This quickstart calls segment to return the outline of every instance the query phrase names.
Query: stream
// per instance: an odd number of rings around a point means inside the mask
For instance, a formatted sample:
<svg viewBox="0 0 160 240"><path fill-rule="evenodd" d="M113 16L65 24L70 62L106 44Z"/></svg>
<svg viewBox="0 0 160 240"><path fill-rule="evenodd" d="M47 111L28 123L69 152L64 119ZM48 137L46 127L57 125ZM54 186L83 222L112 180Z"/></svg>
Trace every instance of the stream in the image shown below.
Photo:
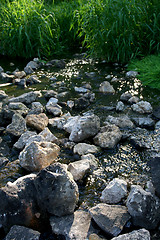
<svg viewBox="0 0 160 240"><path fill-rule="evenodd" d="M26 92L37 90L50 90L52 89L58 92L68 92L59 99L60 102L65 103L69 100L76 100L80 95L79 93L75 92L74 87L80 87L87 83L91 85L93 94L95 92L95 100L89 106L84 109L68 109L64 103L63 112L64 113L70 112L72 116L81 115L86 112L92 112L99 116L102 127L108 114L115 117L123 115L126 115L131 118L137 115L131 109L130 104L125 104L125 108L123 112L116 112L115 107L121 96L126 91L131 93L132 95L137 96L142 100L150 102L153 108L155 108L159 105L160 99L160 90L152 89L150 87L144 86L138 78L130 79L125 77L127 67L117 63L112 64L108 64L104 61L100 62L90 59L80 58L80 56L68 59L65 59L66 65L64 69L50 68L44 67L37 71L36 74L41 81L41 83L29 86L25 89L19 87L15 85L1 87L0 90L4 90L9 96L18 96ZM102 149L97 153L95 155L98 160L98 169L87 175L83 181L79 183L80 197L79 206L89 208L100 202L100 197L106 183L116 177L124 178L129 184L140 184L143 188L146 184L146 182L150 180L149 168L147 162L150 156L149 156L148 152L137 149L127 140L125 139L120 141L114 149ZM8 145L8 153L4 153L5 157L9 158L9 163L0 169L0 187L4 186L9 181L13 182L19 177L27 173L20 167L18 162L16 159L17 155L9 148L13 145ZM4 72L8 71L12 72L17 68L22 71L27 62L1 57L0 60L0 66L4 67ZM72 150L61 147L60 155L58 157L60 162L67 164L81 158L78 155L74 154ZM114 95L99 93L99 86L104 81L110 81L116 91ZM68 137L65 131L52 128L50 128L53 134L60 139ZM38 100L45 106L47 101L43 96ZM93 144L92 140L88 139L85 143ZM8 136L5 135L0 137L6 140ZM152 135L153 130L147 130ZM3 151L3 146L0 146L0 150ZM0 84L4 83L1 79ZM112 106L114 110L110 110Z"/></svg>

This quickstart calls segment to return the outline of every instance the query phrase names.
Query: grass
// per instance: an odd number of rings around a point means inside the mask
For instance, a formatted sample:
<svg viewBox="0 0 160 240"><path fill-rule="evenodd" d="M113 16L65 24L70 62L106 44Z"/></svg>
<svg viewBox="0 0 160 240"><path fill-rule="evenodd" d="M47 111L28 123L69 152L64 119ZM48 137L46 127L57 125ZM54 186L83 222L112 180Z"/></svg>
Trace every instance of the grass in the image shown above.
<svg viewBox="0 0 160 240"><path fill-rule="evenodd" d="M139 78L142 81L143 85L147 85L154 88L159 88L160 90L160 55L151 55L144 58L140 60L137 59L130 62L128 66L128 70L134 70L139 72L140 73Z"/></svg>
<svg viewBox="0 0 160 240"><path fill-rule="evenodd" d="M159 4L157 1L147 0L89 0L85 5L81 3L81 7L75 13L75 18L78 22L78 33L80 37L84 38L83 45L87 47L91 55L99 58L103 58L109 61L116 62L114 61L122 62L126 62L139 56L143 56L154 52L158 52L159 50L160 37L159 32L160 21Z"/></svg>

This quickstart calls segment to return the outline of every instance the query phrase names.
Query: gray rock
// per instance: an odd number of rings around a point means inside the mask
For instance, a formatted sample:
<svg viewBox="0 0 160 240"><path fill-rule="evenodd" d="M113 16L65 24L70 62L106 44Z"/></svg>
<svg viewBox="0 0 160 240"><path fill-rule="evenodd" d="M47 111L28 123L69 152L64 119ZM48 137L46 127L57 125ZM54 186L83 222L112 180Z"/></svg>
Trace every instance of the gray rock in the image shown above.
<svg viewBox="0 0 160 240"><path fill-rule="evenodd" d="M16 225L12 227L11 228L5 239L6 240L21 240L19 239L28 240L39 240L40 234L38 231L32 230L32 229L21 226L18 226Z"/></svg>
<svg viewBox="0 0 160 240"><path fill-rule="evenodd" d="M134 128L134 124L133 123L128 116L124 115L123 115L119 117L114 117L110 115L106 118L106 122L110 122L108 123L114 124L119 127L122 128Z"/></svg>
<svg viewBox="0 0 160 240"><path fill-rule="evenodd" d="M83 87L74 87L74 90L79 93L87 93L88 91L88 89Z"/></svg>
<svg viewBox="0 0 160 240"><path fill-rule="evenodd" d="M54 98L50 98L50 99L46 105L46 109L47 111L55 116L59 116L62 115L62 107L57 104L58 100L59 99Z"/></svg>
<svg viewBox="0 0 160 240"><path fill-rule="evenodd" d="M43 131L39 133L39 136L42 136L46 142L48 142L57 143L58 139L50 130L46 127Z"/></svg>
<svg viewBox="0 0 160 240"><path fill-rule="evenodd" d="M118 178L114 178L106 187L102 192L101 201L102 201L106 203L110 203L112 204L120 202L123 198L127 196L127 182L123 180Z"/></svg>
<svg viewBox="0 0 160 240"><path fill-rule="evenodd" d="M45 129L45 127L47 127L49 120L45 113L41 113L39 114L35 114L27 115L26 118L26 124L31 127L39 131L41 131Z"/></svg>
<svg viewBox="0 0 160 240"><path fill-rule="evenodd" d="M136 118L132 118L133 122L137 125L136 126L144 128L153 128L155 124L154 120L152 118L146 117L138 117Z"/></svg>
<svg viewBox="0 0 160 240"><path fill-rule="evenodd" d="M153 111L151 104L149 102L145 101L141 101L136 104L133 104L131 107L133 111L143 114L148 113L152 113L152 109Z"/></svg>
<svg viewBox="0 0 160 240"><path fill-rule="evenodd" d="M24 118L20 115L18 114L14 114L12 118L12 123L7 126L6 128L6 132L18 137L22 135L26 130L27 132L26 122Z"/></svg>
<svg viewBox="0 0 160 240"><path fill-rule="evenodd" d="M154 154L151 158L148 164L149 164L151 175L153 185L156 191L156 193L158 196L159 198L160 196L160 154Z"/></svg>
<svg viewBox="0 0 160 240"><path fill-rule="evenodd" d="M80 161L73 162L69 164L67 170L73 175L73 179L76 181L81 180L85 175L85 174L89 172L90 168L90 161L88 160L78 160Z"/></svg>
<svg viewBox="0 0 160 240"><path fill-rule="evenodd" d="M60 150L59 146L53 143L49 142L36 142L34 141L27 145L24 149L20 154L19 156L20 164L22 167L28 171L39 171L44 168L48 166L55 161L58 155Z"/></svg>
<svg viewBox="0 0 160 240"><path fill-rule="evenodd" d="M38 135L35 133L37 132L27 131L26 132L22 134L18 140L14 145L14 147L20 150L22 150L25 146L28 139L32 136Z"/></svg>
<svg viewBox="0 0 160 240"><path fill-rule="evenodd" d="M100 128L100 121L99 117L93 114L94 115L86 115L81 117L81 116L76 117L69 119L68 120L66 124L64 125L64 129L68 132L70 133L69 140L75 142L80 142L85 139L95 136L98 132Z"/></svg>
<svg viewBox="0 0 160 240"><path fill-rule="evenodd" d="M53 232L58 235L63 235L65 238L65 240L84 240L88 239L89 235L94 232L96 232L97 231L93 229L91 221L91 217L89 213L85 211L81 210L77 210L79 211L75 211L74 214L65 216L63 217L58 217L54 216L50 218L50 222L52 229Z"/></svg>
<svg viewBox="0 0 160 240"><path fill-rule="evenodd" d="M31 136L27 139L25 143L25 147L32 143L33 142L40 142L38 143L42 142L46 141L45 140L43 136L39 135L36 134L36 135Z"/></svg>
<svg viewBox="0 0 160 240"><path fill-rule="evenodd" d="M32 66L28 66L24 68L25 73L28 75L34 73L34 70L30 67Z"/></svg>
<svg viewBox="0 0 160 240"><path fill-rule="evenodd" d="M103 148L114 148L119 141L121 140L122 134L120 130L117 126L112 124L106 123L106 125L105 126L101 128L101 132L98 133L94 138L94 140L93 138L95 144Z"/></svg>
<svg viewBox="0 0 160 240"><path fill-rule="evenodd" d="M74 101L70 100L67 101L67 105L71 110L74 106Z"/></svg>
<svg viewBox="0 0 160 240"><path fill-rule="evenodd" d="M120 100L125 102L129 102L128 101L132 96L132 94L128 92L123 93L120 97Z"/></svg>
<svg viewBox="0 0 160 240"><path fill-rule="evenodd" d="M10 98L9 101L10 102L21 102L25 104L31 104L31 103L36 101L37 98L41 96L41 95L40 91L30 91L32 92L25 93L17 97Z"/></svg>
<svg viewBox="0 0 160 240"><path fill-rule="evenodd" d="M38 69L39 66L37 62L33 61L30 61L26 66L26 68L30 68L29 67L33 69L34 70ZM25 70L24 69L24 71L25 71Z"/></svg>
<svg viewBox="0 0 160 240"><path fill-rule="evenodd" d="M135 78L138 74L138 72L136 71L130 71L126 72L126 77L129 78Z"/></svg>
<svg viewBox="0 0 160 240"><path fill-rule="evenodd" d="M98 160L96 158L93 154L85 154L87 155L82 155L81 158L81 160L85 160L90 162L90 168L93 169L97 168L98 164Z"/></svg>
<svg viewBox="0 0 160 240"><path fill-rule="evenodd" d="M73 149L74 154L75 153L78 153L80 155L84 155L90 153L94 153L98 152L98 148L94 145L92 145L84 143L79 143L75 145Z"/></svg>
<svg viewBox="0 0 160 240"><path fill-rule="evenodd" d="M132 185L130 194L129 195L127 199L127 204L128 210L131 216L132 216L133 225L143 227L147 229L155 229L157 226L160 220L160 201L157 197L153 195L149 192L147 192L137 185Z"/></svg>
<svg viewBox="0 0 160 240"><path fill-rule="evenodd" d="M39 102L32 102L31 107L31 112L30 110L29 114L38 114L43 113L44 109L43 105Z"/></svg>
<svg viewBox="0 0 160 240"><path fill-rule="evenodd" d="M7 105L4 105L2 109L3 117L6 119L12 119L13 115L15 114L19 114L23 116L26 116L28 114L29 110L23 103L19 102L11 102Z"/></svg>
<svg viewBox="0 0 160 240"><path fill-rule="evenodd" d="M138 229L140 230L136 230L129 233L118 236L119 237L112 238L112 240L150 240L151 238L150 239L150 234L148 230L144 229Z"/></svg>
<svg viewBox="0 0 160 240"><path fill-rule="evenodd" d="M63 129L64 125L68 122L67 121L71 116L71 115L69 112L65 114L60 117L55 117L51 119L49 119L49 124L53 127L55 127L59 129Z"/></svg>
<svg viewBox="0 0 160 240"><path fill-rule="evenodd" d="M139 102L141 100L136 96L131 97L128 101L128 103L133 104L135 104Z"/></svg>
<svg viewBox="0 0 160 240"><path fill-rule="evenodd" d="M54 163L56 164L51 165L45 169L41 170L36 179L35 180L35 184L37 192L37 201L40 208L47 212L56 216L62 216L66 215L71 214L73 213L77 203L79 196L78 187L76 183L75 183L71 174L67 170L67 166L63 164L58 163Z"/></svg>
<svg viewBox="0 0 160 240"><path fill-rule="evenodd" d="M119 101L116 106L116 111L119 112L123 111L125 107L123 102L121 101Z"/></svg>
<svg viewBox="0 0 160 240"><path fill-rule="evenodd" d="M105 93L109 93L114 94L115 92L114 88L113 87L108 81L105 81L101 83L99 89L100 92Z"/></svg>
<svg viewBox="0 0 160 240"><path fill-rule="evenodd" d="M0 90L0 101L1 101L6 98L9 96L4 92L6 91Z"/></svg>
<svg viewBox="0 0 160 240"><path fill-rule="evenodd" d="M112 236L116 236L120 234L124 226L130 218L130 216L128 212L126 207L118 205L110 205L103 203L101 203L90 209L89 210L94 220L101 229L108 234Z"/></svg>

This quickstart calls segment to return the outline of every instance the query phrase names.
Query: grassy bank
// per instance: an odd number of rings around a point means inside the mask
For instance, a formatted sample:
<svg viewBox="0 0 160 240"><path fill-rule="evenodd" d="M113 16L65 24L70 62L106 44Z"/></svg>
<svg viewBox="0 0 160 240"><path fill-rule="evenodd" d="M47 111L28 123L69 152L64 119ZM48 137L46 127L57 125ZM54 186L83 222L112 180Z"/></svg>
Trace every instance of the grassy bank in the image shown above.
<svg viewBox="0 0 160 240"><path fill-rule="evenodd" d="M16 56L31 57L39 56L52 57L82 46L94 57L105 59L110 62L126 62L139 56L143 56L159 52L160 34L159 36L160 16L160 3L156 0L92 0L88 1L80 0L73 1L69 0L62 1L42 0L4 0L0 2L0 54Z"/></svg>

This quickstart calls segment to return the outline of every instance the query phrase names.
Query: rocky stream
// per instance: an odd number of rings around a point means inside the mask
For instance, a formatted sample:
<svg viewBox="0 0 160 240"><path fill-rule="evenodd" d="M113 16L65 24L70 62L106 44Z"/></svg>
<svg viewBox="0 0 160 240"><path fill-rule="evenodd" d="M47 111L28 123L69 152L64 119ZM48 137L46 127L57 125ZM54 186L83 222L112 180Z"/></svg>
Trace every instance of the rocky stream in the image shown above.
<svg viewBox="0 0 160 240"><path fill-rule="evenodd" d="M143 85L138 78L138 72L132 71L127 71L127 67L117 63L108 64L104 61L99 62L88 58L83 54L77 54L69 59L43 61L36 58L27 63L3 58L0 59L0 203L0 240L22 239L27 240L110 240L160 240L160 90L152 89Z"/></svg>

